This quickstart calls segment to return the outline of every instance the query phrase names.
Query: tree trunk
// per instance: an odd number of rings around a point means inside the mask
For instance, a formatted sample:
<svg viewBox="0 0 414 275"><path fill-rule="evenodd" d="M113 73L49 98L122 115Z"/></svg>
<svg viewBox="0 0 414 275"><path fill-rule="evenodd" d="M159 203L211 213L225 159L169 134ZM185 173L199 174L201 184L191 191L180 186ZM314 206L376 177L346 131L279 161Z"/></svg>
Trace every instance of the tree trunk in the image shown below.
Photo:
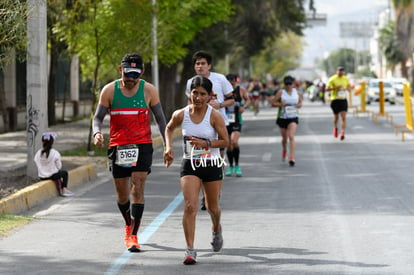
<svg viewBox="0 0 414 275"><path fill-rule="evenodd" d="M397 38L399 42L400 40L399 46L400 44L400 50L407 56L411 56L414 51L414 37L411 35L414 31L414 5L412 4L405 7L401 6L395 8L396 16L396 22Z"/></svg>
<svg viewBox="0 0 414 275"><path fill-rule="evenodd" d="M186 84L188 79L189 79L195 75L194 68L192 61L192 57L191 55L187 55L183 60L183 69L181 73L180 80L178 87L178 92L175 97L175 104L178 106L183 106L187 105L187 98L185 94Z"/></svg>
<svg viewBox="0 0 414 275"><path fill-rule="evenodd" d="M93 83L91 89L92 99L92 103L90 116L89 123L89 133L88 137L87 150L88 154L92 154L92 148L93 128L92 130L93 124L93 120L98 101L99 91L99 87L100 89L98 82L100 65L101 63L101 54L102 54L99 50L100 42L100 38L98 32L96 24L94 27L95 41L96 42L95 47L96 64L95 65ZM96 22L97 5L95 2L93 6L94 20L94 25Z"/></svg>
<svg viewBox="0 0 414 275"><path fill-rule="evenodd" d="M407 60L404 60L400 62L401 72L402 77L407 78L405 79L409 79L407 66L406 65Z"/></svg>
<svg viewBox="0 0 414 275"><path fill-rule="evenodd" d="M92 103L90 116L89 123L89 131L87 147L87 153L92 152L92 146L93 130L92 128L93 124L93 120L97 105L98 101L99 91L98 77L99 71L100 62L100 58L101 57L97 56L97 63L95 68L93 84L91 88L92 99Z"/></svg>
<svg viewBox="0 0 414 275"><path fill-rule="evenodd" d="M0 71L0 74L1 72L2 76L0 76L0 106L1 112L4 128L4 132L8 132L9 130L9 125L8 114L7 110L5 94L4 83L3 71Z"/></svg>
<svg viewBox="0 0 414 275"><path fill-rule="evenodd" d="M410 85L410 92L411 96L413 94L414 80L414 71L412 68L411 71L411 80L409 80L411 84Z"/></svg>
<svg viewBox="0 0 414 275"><path fill-rule="evenodd" d="M48 85L48 103L47 101L48 109L48 124L49 126L56 125L55 104L56 99L55 98L55 89L56 73L59 53L58 51L58 47L53 35L50 38L51 47L50 62L49 74ZM49 31L49 36L51 32L52 31Z"/></svg>
<svg viewBox="0 0 414 275"><path fill-rule="evenodd" d="M160 99L167 121L169 120L173 112L182 105L175 105L175 97L177 93L180 93L180 91L177 91L176 74L177 70L177 65L175 64L170 67L165 65L161 64L159 69L160 79L159 85L160 85L159 89ZM183 93L180 94L183 95Z"/></svg>

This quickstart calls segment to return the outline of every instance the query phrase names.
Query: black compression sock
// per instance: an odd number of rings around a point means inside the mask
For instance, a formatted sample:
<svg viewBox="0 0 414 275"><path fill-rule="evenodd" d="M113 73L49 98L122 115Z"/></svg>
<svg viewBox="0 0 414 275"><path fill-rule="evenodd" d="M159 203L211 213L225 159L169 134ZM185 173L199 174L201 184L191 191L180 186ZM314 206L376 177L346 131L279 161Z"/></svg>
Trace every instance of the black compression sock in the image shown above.
<svg viewBox="0 0 414 275"><path fill-rule="evenodd" d="M233 164L233 152L232 150L228 150L227 148L227 155L229 162L229 163L232 168Z"/></svg>
<svg viewBox="0 0 414 275"><path fill-rule="evenodd" d="M233 155L235 162L236 165L240 164L239 163L240 148L238 147L234 147L233 150Z"/></svg>
<svg viewBox="0 0 414 275"><path fill-rule="evenodd" d="M118 203L117 204L120 211L125 221L126 225L131 225L130 205L130 201L126 202L128 203L122 205Z"/></svg>
<svg viewBox="0 0 414 275"><path fill-rule="evenodd" d="M138 230L140 226L141 220L143 214L144 208L144 204L132 204L131 207L131 214L133 221L133 227L131 235L137 235Z"/></svg>

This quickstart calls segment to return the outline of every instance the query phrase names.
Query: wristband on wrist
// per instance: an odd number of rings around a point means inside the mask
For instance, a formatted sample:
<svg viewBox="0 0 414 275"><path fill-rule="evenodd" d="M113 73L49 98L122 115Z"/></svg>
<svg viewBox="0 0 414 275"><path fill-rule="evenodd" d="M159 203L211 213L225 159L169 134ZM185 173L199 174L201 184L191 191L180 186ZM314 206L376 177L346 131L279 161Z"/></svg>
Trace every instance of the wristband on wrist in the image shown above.
<svg viewBox="0 0 414 275"><path fill-rule="evenodd" d="M210 148L211 146L211 142L208 138L208 140L206 140L207 146L207 148Z"/></svg>
<svg viewBox="0 0 414 275"><path fill-rule="evenodd" d="M223 106L222 102L221 104L220 102L219 107L222 108Z"/></svg>

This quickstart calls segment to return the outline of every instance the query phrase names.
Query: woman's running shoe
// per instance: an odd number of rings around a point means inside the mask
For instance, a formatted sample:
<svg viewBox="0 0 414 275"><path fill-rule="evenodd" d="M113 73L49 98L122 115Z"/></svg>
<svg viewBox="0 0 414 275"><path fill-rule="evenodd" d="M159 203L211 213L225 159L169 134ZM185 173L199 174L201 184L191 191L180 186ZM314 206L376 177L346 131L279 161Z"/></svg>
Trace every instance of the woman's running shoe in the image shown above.
<svg viewBox="0 0 414 275"><path fill-rule="evenodd" d="M343 131L340 135L340 140L344 140L345 139L345 135Z"/></svg>
<svg viewBox="0 0 414 275"><path fill-rule="evenodd" d="M197 263L196 258L197 254L195 250L193 249L189 249L187 248L185 252L185 257L183 263L183 264L188 265L196 264Z"/></svg>
<svg viewBox="0 0 414 275"><path fill-rule="evenodd" d="M290 157L289 164L290 166L294 166L295 164L295 159L292 157Z"/></svg>
<svg viewBox="0 0 414 275"><path fill-rule="evenodd" d="M212 243L211 241L212 250L215 252L219 252L222 248L223 244L222 229L221 224L220 226L220 230L217 232L213 232L212 235Z"/></svg>
<svg viewBox="0 0 414 275"><path fill-rule="evenodd" d="M287 156L287 152L285 151L283 151L282 154L282 161L284 162L285 161Z"/></svg>

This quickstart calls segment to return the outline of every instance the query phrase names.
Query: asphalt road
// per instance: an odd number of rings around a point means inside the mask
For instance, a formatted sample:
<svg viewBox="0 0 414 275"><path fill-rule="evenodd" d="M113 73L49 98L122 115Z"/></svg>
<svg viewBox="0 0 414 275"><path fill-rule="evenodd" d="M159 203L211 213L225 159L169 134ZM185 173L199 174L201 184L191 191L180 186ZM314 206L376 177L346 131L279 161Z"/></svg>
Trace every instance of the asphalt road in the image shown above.
<svg viewBox="0 0 414 275"><path fill-rule="evenodd" d="M153 172L147 181L145 213L139 235L143 251L134 255L126 251L123 242L123 222L116 206L111 178L108 172L101 172L93 185L76 190L77 196L70 198L58 198L28 213L37 216L34 221L14 231L8 236L0 240L0 274L240 274L414 274L414 237L414 183L412 170L414 166L414 154L413 138L409 134L404 142L394 135L394 126L385 118L380 117L377 125L367 114L352 115L352 108L349 113L346 139L341 141L332 137L332 116L328 105L306 102L301 112L297 136L296 167L291 167L281 161L280 136L274 122L276 109L264 109L255 120L250 113L246 113L241 142L241 164L244 174L241 178L225 177L221 199L224 247L221 253L212 253L210 246L211 225L208 214L203 210L198 213L195 245L198 252L198 265L185 267L182 263L185 244L181 223L182 205L179 184L179 159L169 169L163 168L160 150L155 150ZM403 106L386 106L386 110L393 114L395 123L405 120ZM176 141L176 155L179 156L180 148ZM368 108L379 108L374 104Z"/></svg>

